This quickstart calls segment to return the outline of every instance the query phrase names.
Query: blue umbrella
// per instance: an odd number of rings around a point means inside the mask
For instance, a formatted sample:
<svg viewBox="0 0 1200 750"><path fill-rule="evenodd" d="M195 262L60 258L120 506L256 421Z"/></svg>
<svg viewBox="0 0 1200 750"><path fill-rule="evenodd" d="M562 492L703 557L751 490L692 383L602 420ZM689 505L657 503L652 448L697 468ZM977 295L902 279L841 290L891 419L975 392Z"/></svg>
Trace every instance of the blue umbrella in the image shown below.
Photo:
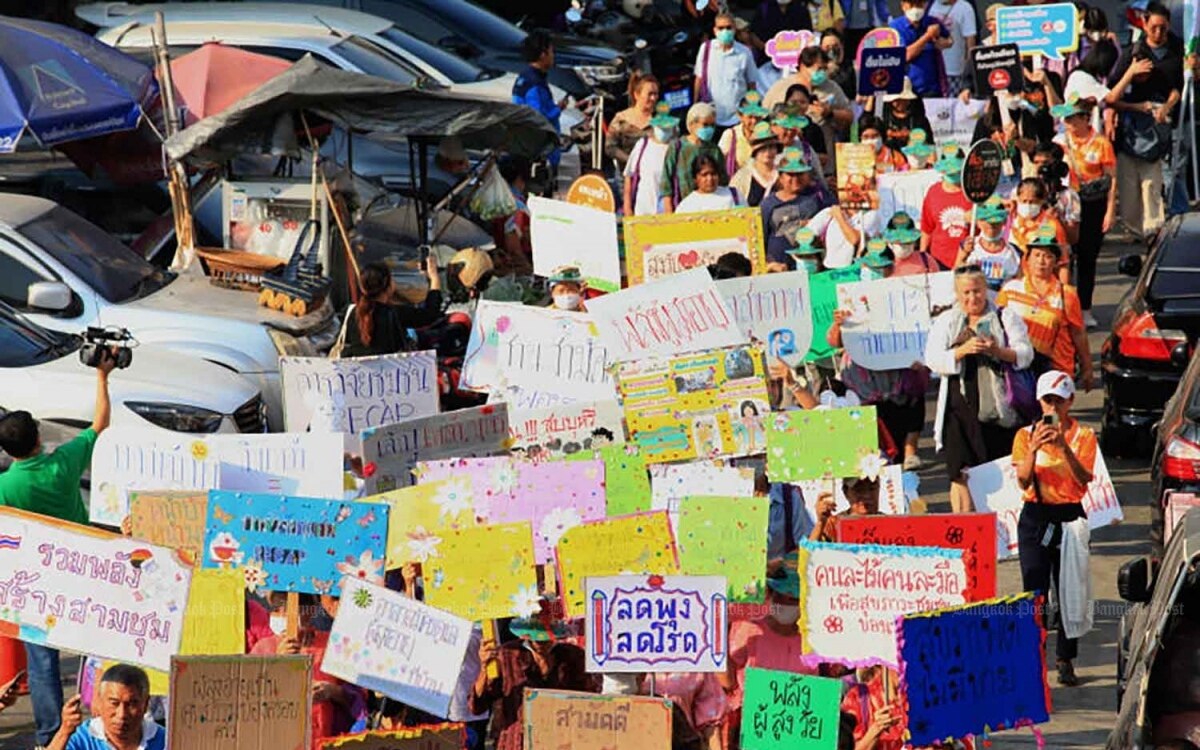
<svg viewBox="0 0 1200 750"><path fill-rule="evenodd" d="M14 152L23 134L28 130L44 147L135 128L142 114L142 103L148 101L158 89L151 69L133 58L81 32L57 24L0 16L0 153Z"/></svg>

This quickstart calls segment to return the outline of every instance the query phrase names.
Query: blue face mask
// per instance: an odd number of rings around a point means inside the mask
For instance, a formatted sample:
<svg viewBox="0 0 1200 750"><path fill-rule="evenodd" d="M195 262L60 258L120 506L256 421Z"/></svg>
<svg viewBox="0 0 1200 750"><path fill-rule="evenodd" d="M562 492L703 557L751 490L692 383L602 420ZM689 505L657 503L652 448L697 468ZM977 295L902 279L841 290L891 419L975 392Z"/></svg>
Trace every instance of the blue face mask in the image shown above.
<svg viewBox="0 0 1200 750"><path fill-rule="evenodd" d="M735 33L733 29L719 29L721 30L716 30L715 35L716 40L723 45L730 45L734 40Z"/></svg>
<svg viewBox="0 0 1200 750"><path fill-rule="evenodd" d="M698 128L696 134L702 141L711 141L715 133L715 126L711 125L706 125Z"/></svg>
<svg viewBox="0 0 1200 750"><path fill-rule="evenodd" d="M672 136L673 132L671 129L659 127L653 127L653 134L655 139L661 142L667 142Z"/></svg>
<svg viewBox="0 0 1200 750"><path fill-rule="evenodd" d="M828 79L828 75L826 71L822 69L818 69L811 74L811 82L813 86L820 86L826 83Z"/></svg>

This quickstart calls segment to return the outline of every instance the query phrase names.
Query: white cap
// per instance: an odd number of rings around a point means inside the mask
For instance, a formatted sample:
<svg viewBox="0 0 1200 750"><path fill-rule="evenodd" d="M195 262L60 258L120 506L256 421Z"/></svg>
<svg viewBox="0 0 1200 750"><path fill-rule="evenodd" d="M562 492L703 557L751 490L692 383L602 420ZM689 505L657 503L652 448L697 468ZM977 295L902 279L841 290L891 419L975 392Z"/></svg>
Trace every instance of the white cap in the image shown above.
<svg viewBox="0 0 1200 750"><path fill-rule="evenodd" d="M1057 395L1065 400L1072 398L1075 394L1075 387L1072 376L1059 370L1050 370L1040 376L1037 382L1036 395L1039 400L1049 395Z"/></svg>

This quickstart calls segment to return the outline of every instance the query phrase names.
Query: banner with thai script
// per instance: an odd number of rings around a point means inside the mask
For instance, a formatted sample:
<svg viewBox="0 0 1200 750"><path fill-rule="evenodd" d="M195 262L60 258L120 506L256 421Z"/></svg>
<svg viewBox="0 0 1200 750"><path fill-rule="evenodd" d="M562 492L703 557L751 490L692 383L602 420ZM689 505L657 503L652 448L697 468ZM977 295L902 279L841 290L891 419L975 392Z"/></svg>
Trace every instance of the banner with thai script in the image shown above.
<svg viewBox="0 0 1200 750"><path fill-rule="evenodd" d="M532 530L529 521L453 529L437 535L428 534L413 539L411 546L422 566L425 583L425 601L430 605L472 621L509 617L530 617L538 611L540 604Z"/></svg>
<svg viewBox="0 0 1200 750"><path fill-rule="evenodd" d="M842 685L841 680L751 667L745 670L743 709L741 728L741 748L748 750L834 750L838 747L838 739Z"/></svg>
<svg viewBox="0 0 1200 750"><path fill-rule="evenodd" d="M526 748L569 748L573 750L610 750L614 748L667 748L671 746L672 730L672 705L670 700L662 697L601 695L563 691L525 689L523 718Z"/></svg>
<svg viewBox="0 0 1200 750"><path fill-rule="evenodd" d="M801 582L800 628L806 660L815 663L824 661L856 666L876 664L896 665L897 646L895 624L898 615L964 604L967 577L961 551L939 548L828 544L801 541L798 568Z"/></svg>
<svg viewBox="0 0 1200 750"><path fill-rule="evenodd" d="M767 474L772 482L794 483L803 480L854 477L869 475L879 467L878 430L874 405L831 409L805 410L773 413L765 419L768 449L767 454Z"/></svg>
<svg viewBox="0 0 1200 750"><path fill-rule="evenodd" d="M939 274L919 274L868 281L845 283L838 287L839 309L851 312L842 326L842 340L847 352L855 363L872 370L889 370L904 369L924 360L924 350L932 319L931 289L953 275L950 271Z"/></svg>
<svg viewBox="0 0 1200 750"><path fill-rule="evenodd" d="M465 477L456 477L442 481L434 481L362 498L363 503L386 503L389 507L387 570L399 568L406 563L421 562L423 539L428 536L436 536L444 531L477 525L474 509L474 494L471 482Z"/></svg>
<svg viewBox="0 0 1200 750"><path fill-rule="evenodd" d="M767 563L767 531L770 500L766 497L734 497L690 496L681 501L675 532L682 574L693 576L723 575L729 583L728 598L735 602L761 602L765 593L765 575Z"/></svg>
<svg viewBox="0 0 1200 750"><path fill-rule="evenodd" d="M715 284L745 334L763 343L766 355L772 359L779 358L793 366L799 365L812 346L814 330L812 304L809 288L809 274L800 270L791 272L718 280Z"/></svg>
<svg viewBox="0 0 1200 750"><path fill-rule="evenodd" d="M582 401L535 409L509 409L510 450L514 455L535 460L553 459L611 445L623 445L625 441L625 428L620 406L615 399L604 401Z"/></svg>
<svg viewBox="0 0 1200 750"><path fill-rule="evenodd" d="M628 285L633 286L649 281L671 276L692 269L705 269L727 253L736 253L749 259L754 274L766 274L766 263L761 212L754 207L680 214L636 215L623 217L624 239Z"/></svg>
<svg viewBox="0 0 1200 750"><path fill-rule="evenodd" d="M734 348L675 356L668 359L648 359L622 363L618 371L618 386L631 439L640 446L649 463L759 454L766 450L766 435L762 420L770 411L762 354L755 346L741 346Z"/></svg>
<svg viewBox="0 0 1200 750"><path fill-rule="evenodd" d="M728 655L728 604L725 578L720 576L628 576L587 577L585 629L587 671L595 673L690 672L725 672Z"/></svg>
<svg viewBox="0 0 1200 750"><path fill-rule="evenodd" d="M274 433L270 434L224 434L211 436L207 441L217 453L221 466L218 489L242 492L297 495L316 498L339 499L345 495L343 466L344 446L341 435L314 433Z"/></svg>
<svg viewBox="0 0 1200 750"><path fill-rule="evenodd" d="M0 619L17 627L17 637L23 641L163 670L169 669L171 656L179 650L192 570L169 548L18 510L0 507Z"/></svg>
<svg viewBox="0 0 1200 750"><path fill-rule="evenodd" d="M132 537L179 550L189 564L194 564L199 561L204 541L208 497L207 492L155 492L138 491L130 493L131 510L130 515L130 528Z"/></svg>
<svg viewBox="0 0 1200 750"><path fill-rule="evenodd" d="M1045 633L1038 620L1043 600L1028 592L1014 596L901 617L898 624L901 693L906 697L911 744L916 747L934 745L949 737L960 738L970 734L982 734L991 729L1049 722L1050 700L1044 653Z"/></svg>
<svg viewBox="0 0 1200 750"><path fill-rule="evenodd" d="M176 656L171 661L171 683L167 742L169 747L193 750L308 750L311 732L313 658L308 655L282 656L241 656Z"/></svg>
<svg viewBox="0 0 1200 750"><path fill-rule="evenodd" d="M613 360L623 361L662 356L666 353L679 354L746 344L748 340L706 269L698 268L589 300L588 308L601 342Z"/></svg>
<svg viewBox="0 0 1200 750"><path fill-rule="evenodd" d="M418 462L455 457L472 457L503 454L508 450L508 405L500 403L464 409L371 429L362 434L364 473L364 495L378 494L417 483L412 473Z"/></svg>
<svg viewBox="0 0 1200 750"><path fill-rule="evenodd" d="M905 473L899 464L891 464L881 468L877 476L879 483L879 513L885 515L902 515L909 512L910 493L913 499L917 496L916 491L905 484ZM827 479L823 480L805 480L794 484L800 488L804 501L804 510L810 522L815 525L817 518L817 503L821 496L833 492L835 505L835 514L842 514L849 510L850 505L845 493L843 481L831 482ZM916 473L908 472L913 480L917 478Z"/></svg>
<svg viewBox="0 0 1200 750"><path fill-rule="evenodd" d="M564 266L577 266L585 281L591 288L606 292L618 291L621 285L621 269L618 245L617 218L613 212L599 210L589 206L532 195L528 198L531 243L534 274L549 278L557 268Z"/></svg>
<svg viewBox="0 0 1200 750"><path fill-rule="evenodd" d="M459 723L445 723L434 725L425 725L392 730L376 730L346 735L320 740L319 745L320 750L460 750L466 742L466 731L464 725Z"/></svg>
<svg viewBox="0 0 1200 750"><path fill-rule="evenodd" d="M639 447L634 444L601 446L597 449L569 455L564 458L569 461L601 460L604 464L607 517L613 517L651 510L651 487L647 471L647 465Z"/></svg>
<svg viewBox="0 0 1200 750"><path fill-rule="evenodd" d="M375 691L425 712L442 717L448 715L472 630L473 623L386 588L357 579L347 578L342 585L341 600L322 662L322 671L369 690Z"/></svg>
<svg viewBox="0 0 1200 750"><path fill-rule="evenodd" d="M586 577L622 575L674 575L679 573L678 554L666 512L650 512L585 523L568 530L560 539L556 552L556 561L566 617L580 617L584 615L586 596Z"/></svg>
<svg viewBox="0 0 1200 750"><path fill-rule="evenodd" d="M387 543L389 505L373 503L329 501L309 498L213 491L209 499L203 568L234 568L242 571L249 589L340 595L335 586L345 575L382 581Z"/></svg>

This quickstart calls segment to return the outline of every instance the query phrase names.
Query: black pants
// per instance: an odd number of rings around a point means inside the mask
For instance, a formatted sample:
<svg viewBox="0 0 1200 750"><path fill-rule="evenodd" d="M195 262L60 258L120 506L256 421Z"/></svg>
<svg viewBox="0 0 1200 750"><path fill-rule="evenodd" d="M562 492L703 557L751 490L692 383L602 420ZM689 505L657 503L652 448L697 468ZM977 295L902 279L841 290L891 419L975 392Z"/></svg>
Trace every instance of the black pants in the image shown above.
<svg viewBox="0 0 1200 750"><path fill-rule="evenodd" d="M1060 591L1060 569L1062 532L1061 525L1084 515L1082 505L1047 505L1025 502L1018 521L1018 548L1023 590L1048 594L1051 582ZM1056 646L1056 657L1060 660L1074 660L1078 653L1078 640L1066 638L1061 615L1058 619ZM1048 546L1042 543L1051 532L1051 542Z"/></svg>
<svg viewBox="0 0 1200 750"><path fill-rule="evenodd" d="M1078 242L1072 247L1077 266L1077 288L1082 310L1091 310L1096 276L1097 262L1103 240L1103 221L1107 208L1107 200L1101 199L1081 203L1081 216Z"/></svg>

